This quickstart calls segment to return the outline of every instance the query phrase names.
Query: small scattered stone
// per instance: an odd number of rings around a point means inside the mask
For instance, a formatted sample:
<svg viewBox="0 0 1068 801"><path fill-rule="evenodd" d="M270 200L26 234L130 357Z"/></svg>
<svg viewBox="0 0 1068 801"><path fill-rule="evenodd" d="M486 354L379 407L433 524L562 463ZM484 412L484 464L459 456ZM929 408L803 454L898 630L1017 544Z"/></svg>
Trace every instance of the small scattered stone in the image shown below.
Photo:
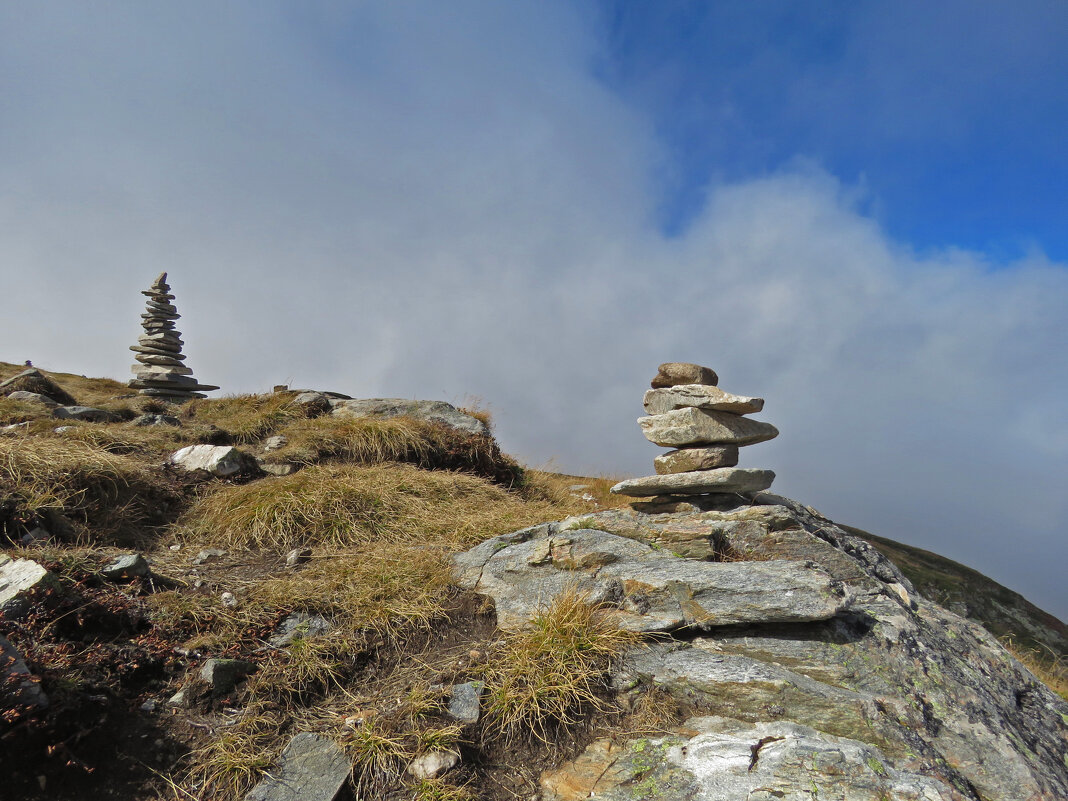
<svg viewBox="0 0 1068 801"><path fill-rule="evenodd" d="M225 550L214 548L202 549L192 561L193 564L200 565L223 556L227 553Z"/></svg>
<svg viewBox="0 0 1068 801"><path fill-rule="evenodd" d="M449 716L458 721L465 724L476 723L480 716L480 699L485 683L478 681L474 681L452 686L448 709Z"/></svg>
<svg viewBox="0 0 1068 801"><path fill-rule="evenodd" d="M281 449L288 444L288 439L282 435L275 435L267 438L263 443L263 451L268 452Z"/></svg>
<svg viewBox="0 0 1068 801"><path fill-rule="evenodd" d="M718 377L714 371L709 368L691 363L664 363L659 366L657 374L651 382L652 388L670 387L682 384L699 384L713 386L718 385Z"/></svg>
<svg viewBox="0 0 1068 801"><path fill-rule="evenodd" d="M294 612L281 622L269 642L274 647L285 647L297 639L301 638L305 639L322 635L333 629L333 625L324 617L303 612Z"/></svg>
<svg viewBox="0 0 1068 801"><path fill-rule="evenodd" d="M102 576L113 581L124 581L150 574L150 565L141 554L133 553L121 555L117 557L100 571Z"/></svg>
<svg viewBox="0 0 1068 801"><path fill-rule="evenodd" d="M296 548L292 550L287 554L285 563L287 567L294 567L306 563L312 559L312 549L308 547Z"/></svg>
<svg viewBox="0 0 1068 801"><path fill-rule="evenodd" d="M220 600L223 605L229 608L235 608L237 605L237 600L233 593L227 591L222 593L220 597Z"/></svg>
<svg viewBox="0 0 1068 801"><path fill-rule="evenodd" d="M61 405L45 395L39 393L23 391L15 391L10 393L6 396L11 400L40 405L49 409L53 409Z"/></svg>
<svg viewBox="0 0 1068 801"><path fill-rule="evenodd" d="M349 777L352 767L351 761L334 741L321 735L304 732L296 735L286 747L279 758L277 767L269 772L264 779L245 796L245 801L333 801Z"/></svg>
<svg viewBox="0 0 1068 801"><path fill-rule="evenodd" d="M200 444L185 447L175 452L170 458L172 463L190 472L202 470L218 477L225 477L255 470L257 466L252 457L232 446L219 446Z"/></svg>
<svg viewBox="0 0 1068 801"><path fill-rule="evenodd" d="M31 547L46 544L49 540L52 534L42 527L38 526L23 535L20 539L20 544L24 547Z"/></svg>
<svg viewBox="0 0 1068 801"><path fill-rule="evenodd" d="M455 766L459 760L459 756L455 752L439 751L432 751L418 757L411 762L408 768L408 773L417 779L423 780L436 778Z"/></svg>
<svg viewBox="0 0 1068 801"><path fill-rule="evenodd" d="M60 434L64 434L78 429L74 426L60 426L53 429L53 433Z"/></svg>
<svg viewBox="0 0 1068 801"><path fill-rule="evenodd" d="M199 675L202 680L208 683L216 695L223 695L230 692L241 678L256 670L256 664L247 661L238 659L210 658L202 665Z"/></svg>
<svg viewBox="0 0 1068 801"><path fill-rule="evenodd" d="M52 414L54 418L100 423L107 423L118 422L121 418L114 413L92 407L78 406L61 406L53 409Z"/></svg>
<svg viewBox="0 0 1068 801"><path fill-rule="evenodd" d="M297 472L300 468L299 464L286 462L278 463L274 463L258 461L259 469L263 472L275 476L287 476Z"/></svg>
<svg viewBox="0 0 1068 801"><path fill-rule="evenodd" d="M158 702L154 699L149 699L142 703L140 707L141 711L148 713L152 713L155 712L158 706Z"/></svg>
<svg viewBox="0 0 1068 801"><path fill-rule="evenodd" d="M181 425L180 420L175 416L164 414L145 413L135 418L132 422L134 426L161 426L163 425L176 427Z"/></svg>
<svg viewBox="0 0 1068 801"><path fill-rule="evenodd" d="M32 676L21 654L6 638L0 635L0 684L6 685L12 705L23 705L45 709L49 704L49 699Z"/></svg>
<svg viewBox="0 0 1068 801"><path fill-rule="evenodd" d="M0 553L0 614L10 618L19 617L25 612L30 593L37 589L46 589L58 586L58 581L53 574L37 562L27 559L15 559Z"/></svg>

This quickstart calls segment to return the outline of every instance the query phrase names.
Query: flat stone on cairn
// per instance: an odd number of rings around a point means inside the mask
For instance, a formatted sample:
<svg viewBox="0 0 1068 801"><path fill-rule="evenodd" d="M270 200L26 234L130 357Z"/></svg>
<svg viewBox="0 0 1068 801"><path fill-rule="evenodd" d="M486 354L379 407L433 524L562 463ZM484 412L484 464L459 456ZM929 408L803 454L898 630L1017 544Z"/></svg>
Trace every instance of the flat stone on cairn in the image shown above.
<svg viewBox="0 0 1068 801"><path fill-rule="evenodd" d="M160 274L149 290L141 292L149 298L146 304L146 312L140 316L145 333L138 337L138 345L130 347L136 354L137 363L132 369L136 377L129 382L129 386L139 390L141 394L179 403L192 398L204 398L202 392L218 389L218 386L201 384L192 376L192 370L182 363L186 357L180 353L183 342L180 331L175 330L174 321L180 317L175 306L171 302L174 298L166 281L167 273Z"/></svg>
<svg viewBox="0 0 1068 801"><path fill-rule="evenodd" d="M657 475L627 480L612 486L611 492L632 497L653 497L665 501L700 495L748 495L770 488L775 475L771 470L737 468L740 447L772 439L779 434L775 426L743 416L763 410L763 399L731 394L717 388L718 376L709 368L689 363L666 363L661 365L649 391L645 393L643 404L649 415L638 420L645 437L656 444L675 449L653 459Z"/></svg>

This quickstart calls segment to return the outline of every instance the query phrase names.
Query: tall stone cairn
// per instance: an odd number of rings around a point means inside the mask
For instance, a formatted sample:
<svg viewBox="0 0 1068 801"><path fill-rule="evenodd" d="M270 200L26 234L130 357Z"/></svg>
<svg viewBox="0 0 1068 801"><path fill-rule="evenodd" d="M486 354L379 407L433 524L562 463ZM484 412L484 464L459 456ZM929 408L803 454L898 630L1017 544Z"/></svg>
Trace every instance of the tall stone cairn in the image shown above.
<svg viewBox="0 0 1068 801"><path fill-rule="evenodd" d="M180 316L172 302L175 298L166 282L167 272L162 272L148 291L141 292L148 297L145 313L141 314L144 333L138 339L138 344L129 348L138 354L134 357L138 363L131 368L136 377L128 383L142 394L177 403L193 398L204 398L203 391L217 390L217 386L201 384L192 376L192 370L183 364L186 357L181 353L182 341L174 323Z"/></svg>
<svg viewBox="0 0 1068 801"><path fill-rule="evenodd" d="M674 449L653 459L657 475L626 480L611 487L612 493L664 502L672 502L704 495L749 495L769 488L775 478L771 470L737 468L740 447L770 440L779 434L774 426L744 416L763 410L763 399L730 394L718 388L718 376L709 368L687 363L666 363L661 365L642 401L648 415L637 420L646 438L658 445Z"/></svg>

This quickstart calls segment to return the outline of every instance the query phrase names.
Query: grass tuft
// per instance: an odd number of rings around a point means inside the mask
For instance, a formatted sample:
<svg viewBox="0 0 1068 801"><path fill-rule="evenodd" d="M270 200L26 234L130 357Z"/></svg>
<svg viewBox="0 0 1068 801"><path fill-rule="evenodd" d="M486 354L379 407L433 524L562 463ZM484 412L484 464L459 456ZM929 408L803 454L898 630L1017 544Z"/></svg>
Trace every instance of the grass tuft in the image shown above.
<svg viewBox="0 0 1068 801"><path fill-rule="evenodd" d="M134 460L111 453L86 443L56 438L15 438L0 438L0 493L12 496L21 514L26 517L59 516L74 524L79 533L101 542L136 542L143 537L145 527L163 523L175 496L160 476Z"/></svg>
<svg viewBox="0 0 1068 801"><path fill-rule="evenodd" d="M215 399L194 399L183 406L182 417L201 424L212 425L221 430L235 444L250 444L275 433L288 422L304 417L304 411L291 403L292 393L279 393L238 395Z"/></svg>
<svg viewBox="0 0 1068 801"><path fill-rule="evenodd" d="M534 739L548 743L558 728L576 725L592 712L604 710L608 671L622 652L639 642L639 635L620 628L615 624L612 611L590 604L586 595L576 589L557 595L552 604L536 615L528 628L505 635L484 674L488 696L486 736L512 742Z"/></svg>
<svg viewBox="0 0 1068 801"><path fill-rule="evenodd" d="M1000 639L1003 646L1032 673L1049 688L1068 702L1068 664L1063 657L1048 648L1028 647L1018 644L1013 636L1009 635Z"/></svg>

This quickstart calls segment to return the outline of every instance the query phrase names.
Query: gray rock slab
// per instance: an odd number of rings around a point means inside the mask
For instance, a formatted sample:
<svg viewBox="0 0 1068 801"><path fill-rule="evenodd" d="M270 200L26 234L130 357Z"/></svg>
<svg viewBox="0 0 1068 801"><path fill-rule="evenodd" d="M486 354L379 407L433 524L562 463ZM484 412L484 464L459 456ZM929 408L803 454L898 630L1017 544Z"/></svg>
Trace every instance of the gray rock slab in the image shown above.
<svg viewBox="0 0 1068 801"><path fill-rule="evenodd" d="M41 565L32 560L19 558L15 559L0 553L0 613L8 617L17 617L25 611L30 595L34 590L58 587L58 581L54 575Z"/></svg>
<svg viewBox="0 0 1068 801"><path fill-rule="evenodd" d="M713 386L718 385L718 375L710 368L691 363L664 363L659 365L658 372L650 384L654 388L669 387L682 384L699 384Z"/></svg>
<svg viewBox="0 0 1068 801"><path fill-rule="evenodd" d="M852 739L828 735L808 727L784 721L746 723L715 716L688 719L675 734L622 741L596 740L577 758L543 774L541 801L575 801L581 798L596 798L602 801L648 801L653 798L666 799L773 801L777 799L832 799L842 801L964 801L969 798L947 782L911 766L896 767L894 761L877 748Z"/></svg>
<svg viewBox="0 0 1068 801"><path fill-rule="evenodd" d="M161 365L146 366L142 364L138 364L131 367L131 370L138 378L149 379L159 375L192 375L194 371L189 367L181 364Z"/></svg>
<svg viewBox="0 0 1068 801"><path fill-rule="evenodd" d="M87 422L106 423L118 422L122 418L111 412L91 407L79 406L60 406L52 410L52 416L58 419L75 420Z"/></svg>
<svg viewBox="0 0 1068 801"><path fill-rule="evenodd" d="M480 707L481 697L484 687L484 683L480 681L473 681L455 685L451 689L447 712L452 719L465 724L476 723L480 717Z"/></svg>
<svg viewBox="0 0 1068 801"><path fill-rule="evenodd" d="M643 407L648 414L659 414L682 408L697 408L743 415L761 411L764 405L764 400L759 398L736 395L724 391L718 387L698 384L685 384L664 388L647 390L643 399Z"/></svg>
<svg viewBox="0 0 1068 801"><path fill-rule="evenodd" d="M332 414L340 416L386 418L405 416L430 422L440 423L463 432L478 435L489 435L489 430L485 423L472 416L462 413L446 401L412 400L394 398L340 400L332 402Z"/></svg>
<svg viewBox="0 0 1068 801"><path fill-rule="evenodd" d="M51 409L57 408L60 404L43 394L25 391L14 391L5 396L11 400L35 404Z"/></svg>
<svg viewBox="0 0 1068 801"><path fill-rule="evenodd" d="M282 621L269 641L274 647L285 647L298 638L310 638L326 634L334 628L333 624L324 617L304 612L294 612Z"/></svg>
<svg viewBox="0 0 1068 801"><path fill-rule="evenodd" d="M203 664L199 673L200 679L209 684L213 692L219 695L229 693L236 685L238 681L256 670L256 665L245 660L221 658L210 658Z"/></svg>
<svg viewBox="0 0 1068 801"><path fill-rule="evenodd" d="M165 414L145 413L135 418L131 422L133 425L141 427L146 426L172 426L176 427L181 425L179 418Z"/></svg>
<svg viewBox="0 0 1068 801"><path fill-rule="evenodd" d="M293 737L280 756L277 767L245 796L245 801L333 801L347 780L351 770L351 762L340 746L326 737L311 733L301 733Z"/></svg>
<svg viewBox="0 0 1068 801"><path fill-rule="evenodd" d="M139 362L144 364L167 365L181 365L186 358L185 354L177 354L166 356L149 353L140 353L134 357Z"/></svg>
<svg viewBox="0 0 1068 801"><path fill-rule="evenodd" d="M323 393L314 391L306 391L298 393L290 403L295 406L302 408L307 416L312 417L316 417L328 413L331 409L331 400L329 396Z"/></svg>
<svg viewBox="0 0 1068 801"><path fill-rule="evenodd" d="M204 398L208 396L200 393L158 389L149 387L140 389L140 394L152 397L156 397L162 400L176 402L182 402L194 398Z"/></svg>
<svg viewBox="0 0 1068 801"><path fill-rule="evenodd" d="M712 493L737 493L742 494L759 492L771 486L775 476L774 472L769 470L728 467L629 479L618 483L611 488L611 493L635 497L647 497L663 495L696 495Z"/></svg>
<svg viewBox="0 0 1068 801"><path fill-rule="evenodd" d="M126 581L138 577L149 575L150 571L150 565L142 555L135 553L119 555L100 571L102 576L113 581Z"/></svg>
<svg viewBox="0 0 1068 801"><path fill-rule="evenodd" d="M7 698L3 699L16 706L34 707L42 709L49 705L49 699L34 679L21 654L5 637L0 636L0 684L5 685Z"/></svg>
<svg viewBox="0 0 1068 801"><path fill-rule="evenodd" d="M661 414L639 418L638 422L646 438L658 445L677 448L689 446L730 443L742 446L773 439L779 432L773 425L734 414L691 408L683 408Z"/></svg>
<svg viewBox="0 0 1068 801"><path fill-rule="evenodd" d="M254 459L249 455L232 446L217 446L201 444L184 447L171 455L170 461L177 466L190 472L202 470L218 477L225 477L258 469Z"/></svg>
<svg viewBox="0 0 1068 801"><path fill-rule="evenodd" d="M703 628L741 623L810 621L827 619L848 608L852 600L840 583L809 562L773 561L754 563L713 563L680 558L632 539L597 530L562 530L551 524L489 540L453 558L454 576L459 585L494 598L498 626L508 631L522 628L559 594L573 588L587 594L591 602L611 607L619 627L636 632L669 631L683 627Z"/></svg>
<svg viewBox="0 0 1068 801"><path fill-rule="evenodd" d="M739 450L737 445L724 445L700 447L673 450L654 458L654 466L657 473L664 475L669 474L736 466L739 460Z"/></svg>

